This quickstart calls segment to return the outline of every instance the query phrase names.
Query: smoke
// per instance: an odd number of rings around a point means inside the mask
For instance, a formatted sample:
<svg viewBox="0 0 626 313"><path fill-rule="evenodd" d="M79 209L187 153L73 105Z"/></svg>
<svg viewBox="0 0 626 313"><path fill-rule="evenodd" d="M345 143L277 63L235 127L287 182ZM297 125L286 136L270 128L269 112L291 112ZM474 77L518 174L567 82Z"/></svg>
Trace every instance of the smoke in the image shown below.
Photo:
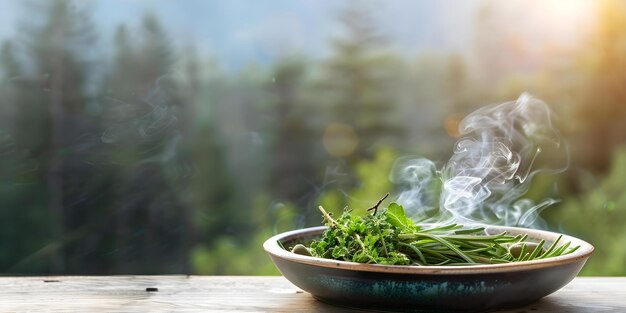
<svg viewBox="0 0 626 313"><path fill-rule="evenodd" d="M430 217L434 216L438 214L438 203L440 195L441 183L436 164L432 161L425 158L404 157L397 160L393 165L390 180L395 184L401 186L405 191L401 193L396 201L404 206L407 214L413 219L419 221L429 221Z"/></svg>
<svg viewBox="0 0 626 313"><path fill-rule="evenodd" d="M177 121L177 117L170 103L172 101L166 89L163 85L164 76L158 78L153 89L146 95L137 102L126 102L122 100L109 97L109 110L107 115L113 120L113 125L107 128L101 137L102 142L109 144L118 143L132 138L134 142L139 142L143 145L151 145L160 140L165 136L169 136L176 131Z"/></svg>
<svg viewBox="0 0 626 313"><path fill-rule="evenodd" d="M394 182L408 187L399 196L397 201L402 204L413 219L428 222L457 222L467 224L493 224L532 227L545 227L538 214L557 200L547 199L537 203L522 196L528 191L533 177L541 172L558 173L568 168L569 158L568 148L552 124L552 113L544 102L525 93L515 101L487 106L471 113L460 122L459 131L462 137L456 142L451 159L438 170L433 162L424 158L404 159L396 162L390 178ZM558 158L556 165L544 164L540 160L544 155ZM541 162L542 167L536 167Z"/></svg>

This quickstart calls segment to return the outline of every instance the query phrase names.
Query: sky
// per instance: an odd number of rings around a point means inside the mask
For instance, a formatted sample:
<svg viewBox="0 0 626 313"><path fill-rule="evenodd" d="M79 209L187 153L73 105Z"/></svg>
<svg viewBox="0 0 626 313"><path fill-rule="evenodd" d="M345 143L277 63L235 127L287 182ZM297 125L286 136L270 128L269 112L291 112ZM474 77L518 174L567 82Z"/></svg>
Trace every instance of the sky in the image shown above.
<svg viewBox="0 0 626 313"><path fill-rule="evenodd" d="M327 39L337 32L336 16L342 7L350 5L351 1L279 0L245 1L239 0L218 0L214 1L192 0L179 1L169 0L90 0L89 4L96 24L105 33L109 40L115 29L121 23L137 25L145 12L155 12L163 21L175 41L183 45L195 44L201 51L207 52L228 63L243 63L270 60L286 52L297 52L314 56L324 55L327 51ZM411 52L428 47L447 49L451 47L463 45L457 40L468 36L443 36L443 32L451 25L468 23L469 13L475 5L475 0L452 5L450 1L415 1L403 0L389 2L371 1L367 4L372 8L383 32L404 52ZM23 1L13 0L0 0L0 39L10 38L16 31L17 25L25 11Z"/></svg>
<svg viewBox="0 0 626 313"><path fill-rule="evenodd" d="M353 1L313 0L260 0L256 1L232 0L178 0L88 0L76 3L89 6L96 25L103 33L100 43L106 50L117 26L123 23L136 26L146 12L156 13L166 26L170 36L179 46L194 45L201 51L214 57L229 67L238 67L250 63L268 63L286 53L295 52L321 58L328 53L328 39L337 34L339 28L336 19L341 8L357 3ZM371 8L382 32L391 39L391 48L404 55L414 55L421 51L456 52L464 53L471 43L478 10L483 5L497 2L474 0L461 1L447 0L432 1L418 0L406 0L378 1L360 1ZM568 32L572 17L581 15L590 2L583 0L548 0L544 1L510 1L500 10L516 19L504 19L508 23L531 29L526 32L544 41L565 41L569 36L575 36L575 32ZM22 0L0 0L0 40L12 37L16 31L18 22L28 14ZM550 26L547 30L541 25L542 20ZM525 21L533 21L534 26L529 24Z"/></svg>

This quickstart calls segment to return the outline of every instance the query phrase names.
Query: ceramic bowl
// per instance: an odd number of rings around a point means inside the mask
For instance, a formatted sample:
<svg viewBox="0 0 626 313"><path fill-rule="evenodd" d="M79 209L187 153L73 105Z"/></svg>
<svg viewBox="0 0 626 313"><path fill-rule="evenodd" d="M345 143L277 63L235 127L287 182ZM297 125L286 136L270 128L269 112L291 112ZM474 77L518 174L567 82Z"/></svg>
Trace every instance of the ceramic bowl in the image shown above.
<svg viewBox="0 0 626 313"><path fill-rule="evenodd" d="M321 301L346 306L374 309L448 312L463 311L484 311L522 306L533 302L563 287L577 275L594 250L593 245L574 237L564 235L560 242L572 241L572 246L580 245L579 249L567 255L545 259L510 263L467 266L409 266L365 264L305 256L293 253L284 249L299 243L307 244L314 239L319 238L326 227L322 226L285 232L271 237L264 243L264 247L279 270L287 279L300 288L308 292ZM509 234L514 235L527 233L532 240L545 239L548 246L561 234L552 232L521 228L493 226L487 229L488 233L493 234L505 231Z"/></svg>

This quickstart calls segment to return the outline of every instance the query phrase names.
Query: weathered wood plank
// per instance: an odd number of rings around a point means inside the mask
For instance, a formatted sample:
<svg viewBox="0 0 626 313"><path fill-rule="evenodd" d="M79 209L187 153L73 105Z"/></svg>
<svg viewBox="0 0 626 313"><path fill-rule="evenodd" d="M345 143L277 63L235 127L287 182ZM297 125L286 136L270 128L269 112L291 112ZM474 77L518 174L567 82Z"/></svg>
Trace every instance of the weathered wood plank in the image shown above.
<svg viewBox="0 0 626 313"><path fill-rule="evenodd" d="M0 277L0 312L30 312L34 311L65 312L71 311L82 312L104 311L111 312L153 312L176 311L223 312L362 312L364 311L334 307L318 301L291 284L282 277L204 276L118 276L84 277L61 276L57 277ZM604 278L580 277L561 290L529 306L505 312L586 312L626 312L626 278Z"/></svg>

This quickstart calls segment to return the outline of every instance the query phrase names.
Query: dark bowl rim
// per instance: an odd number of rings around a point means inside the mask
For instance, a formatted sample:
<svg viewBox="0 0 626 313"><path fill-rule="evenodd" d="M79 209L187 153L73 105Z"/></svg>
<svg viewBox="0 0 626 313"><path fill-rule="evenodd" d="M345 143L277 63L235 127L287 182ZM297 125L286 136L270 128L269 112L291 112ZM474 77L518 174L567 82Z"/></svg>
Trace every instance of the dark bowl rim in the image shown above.
<svg viewBox="0 0 626 313"><path fill-rule="evenodd" d="M572 246L580 245L579 249L567 255L537 260L516 262L512 263L463 266L417 266L366 264L307 256L296 254L282 248L278 242L292 240L298 238L312 237L321 234L328 226L318 226L284 232L273 236L265 241L263 245L266 252L274 258L279 258L287 261L316 266L354 271L360 271L386 273L434 275L439 274L481 274L507 272L538 269L573 263L590 257L594 250L593 246L584 240L564 234L549 231L506 226L488 226L488 230L499 232L506 231L512 234L526 233L532 238L555 241L558 236L563 235L562 242L572 241Z"/></svg>

